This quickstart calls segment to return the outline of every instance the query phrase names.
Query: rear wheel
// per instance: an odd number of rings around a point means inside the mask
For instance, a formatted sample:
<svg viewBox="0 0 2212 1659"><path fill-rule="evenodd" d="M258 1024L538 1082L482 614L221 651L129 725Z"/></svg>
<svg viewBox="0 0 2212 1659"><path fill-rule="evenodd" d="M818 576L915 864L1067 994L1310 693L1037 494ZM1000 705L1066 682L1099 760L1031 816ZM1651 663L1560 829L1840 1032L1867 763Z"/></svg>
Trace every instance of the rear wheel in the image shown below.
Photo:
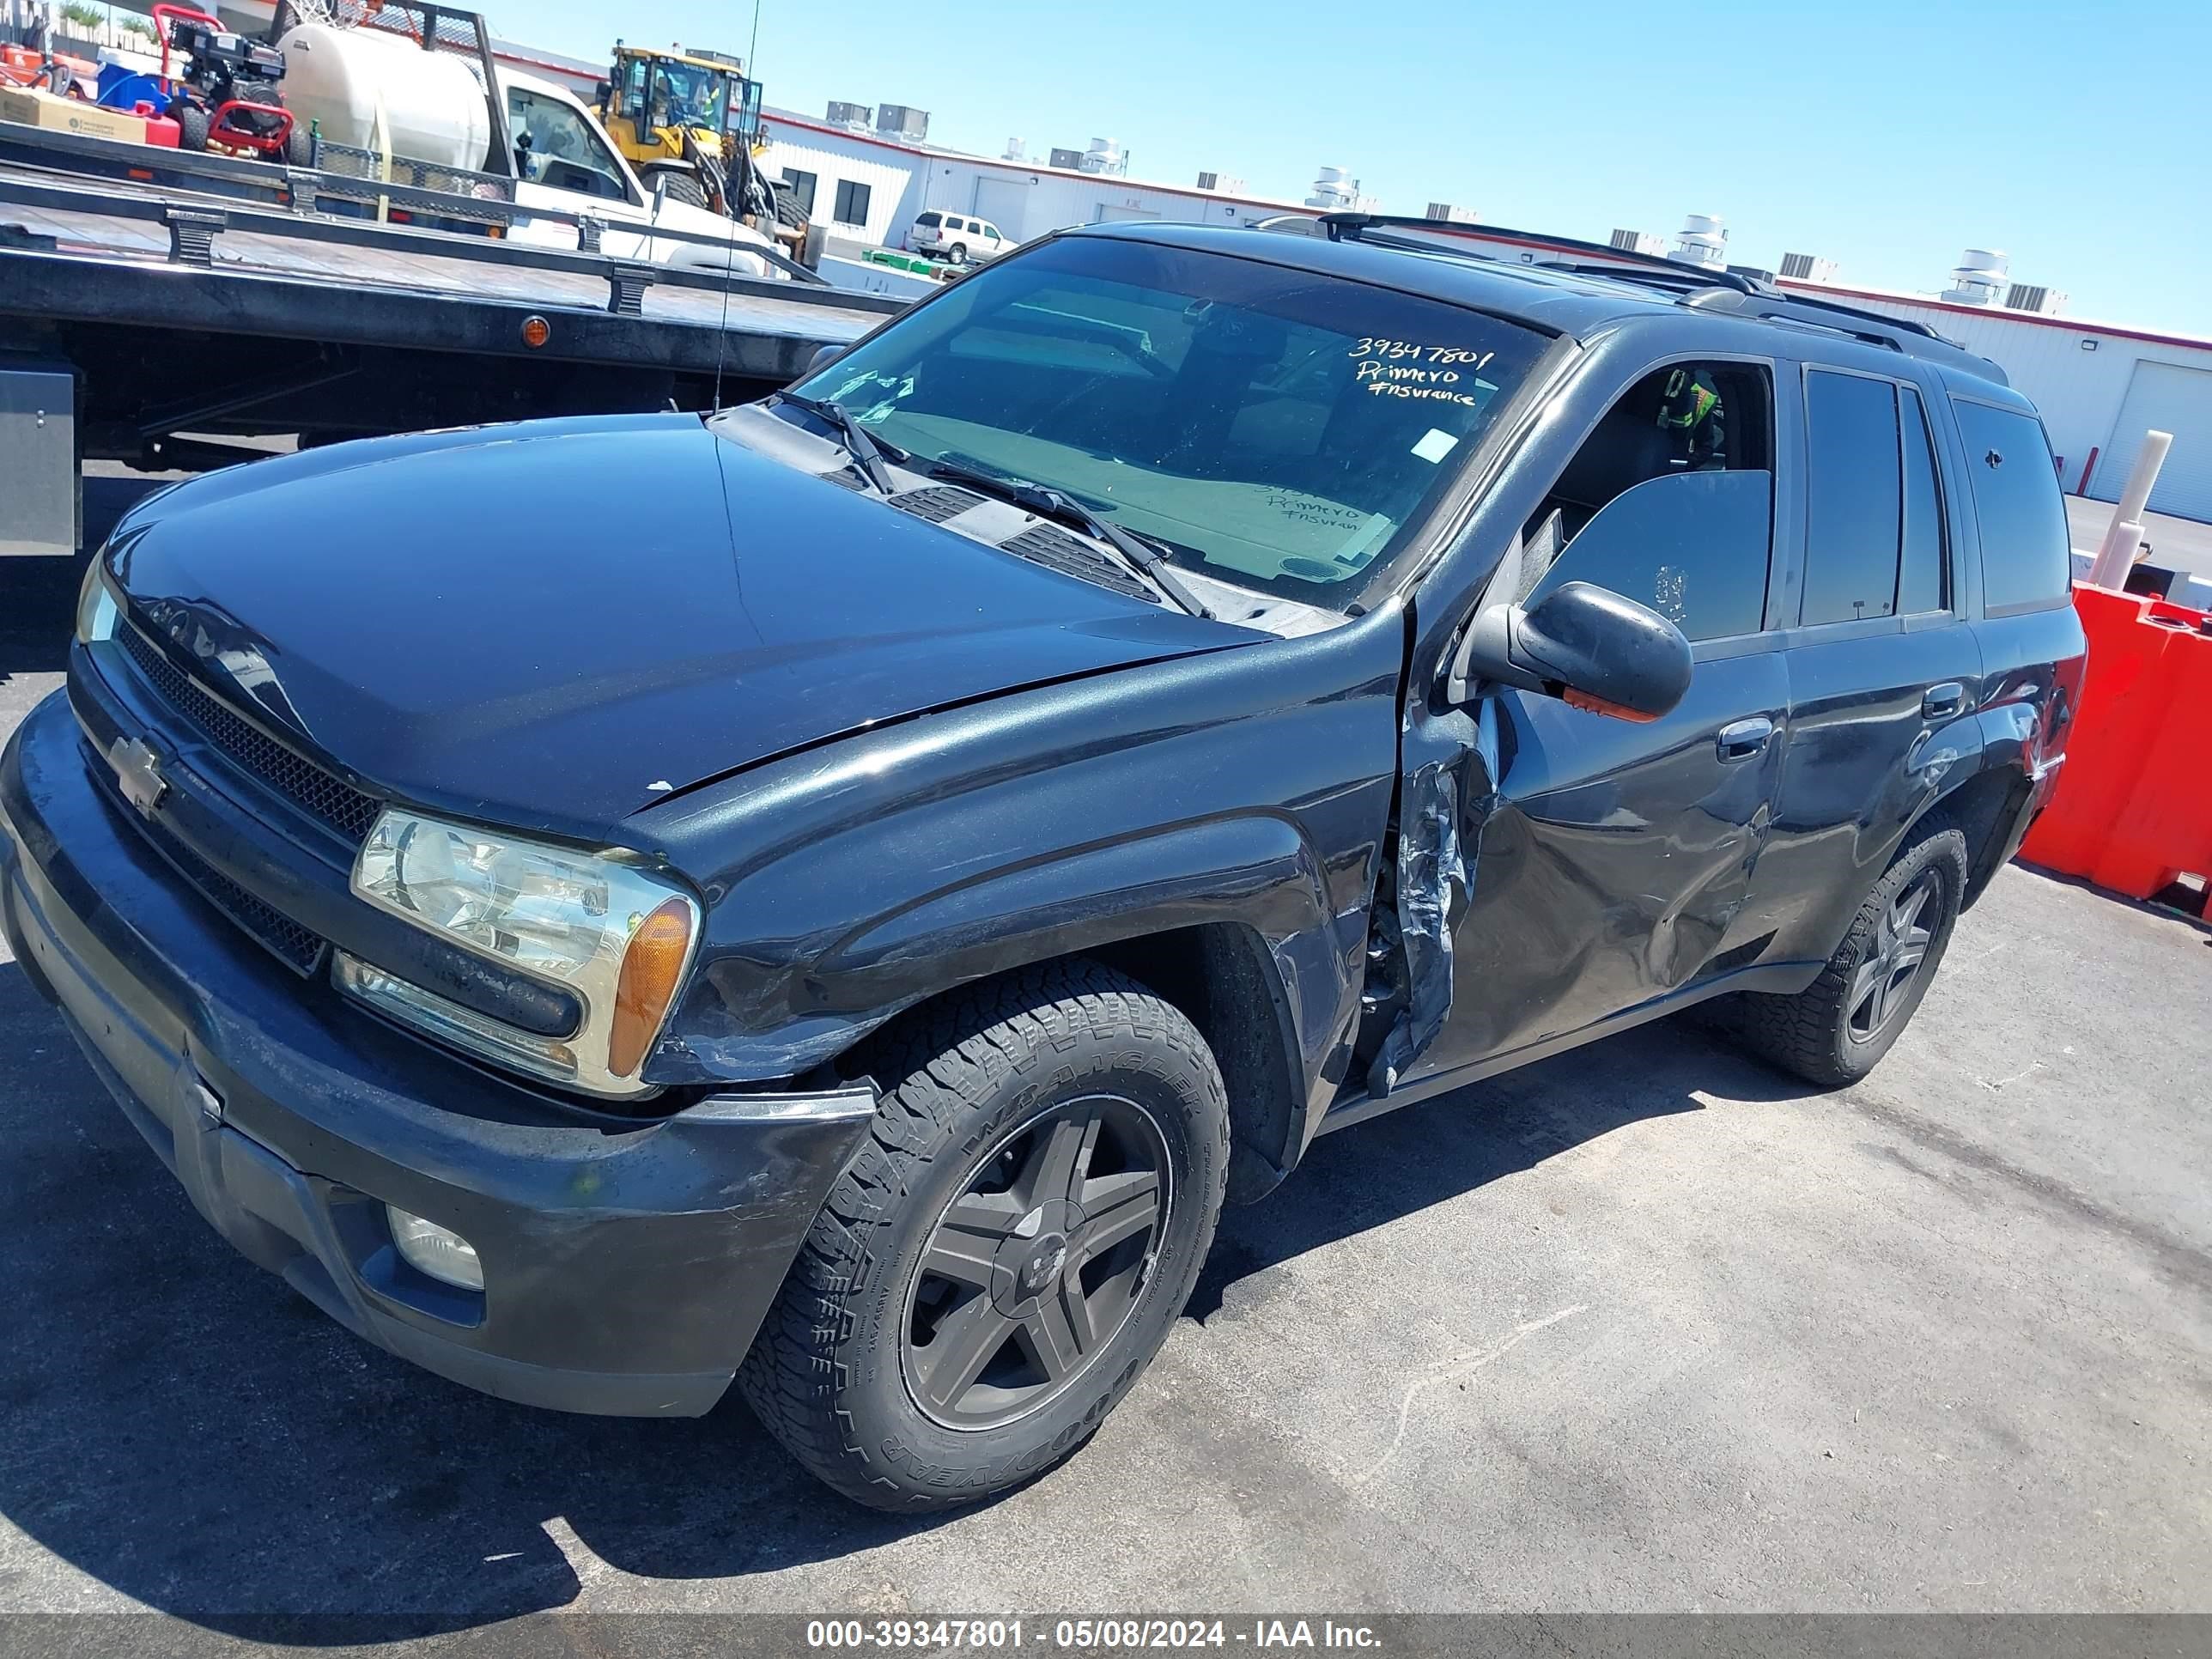
<svg viewBox="0 0 2212 1659"><path fill-rule="evenodd" d="M1965 836L1957 829L1933 829L1919 836L1899 854L1870 892L1841 944L1812 987L1792 996L1747 994L1732 1000L1733 1030L1753 1050L1811 1082L1831 1086L1853 1083L1869 1074L1898 1038L1915 1012L1944 953L1963 900L1968 875Z"/></svg>
<svg viewBox="0 0 2212 1659"><path fill-rule="evenodd" d="M1103 965L1081 962L993 981L919 1018L874 1055L885 1091L872 1132L842 1171L738 1377L743 1393L767 1427L811 1471L842 1492L878 1509L935 1509L977 1499L1031 1479L1078 1449L1139 1376L1187 1299L1212 1236L1229 1161L1226 1092L1206 1044L1178 1010Z"/></svg>
<svg viewBox="0 0 2212 1659"><path fill-rule="evenodd" d="M210 132L210 117L208 109L196 104L185 103L175 111L179 130L179 148L191 151L204 151L208 146Z"/></svg>

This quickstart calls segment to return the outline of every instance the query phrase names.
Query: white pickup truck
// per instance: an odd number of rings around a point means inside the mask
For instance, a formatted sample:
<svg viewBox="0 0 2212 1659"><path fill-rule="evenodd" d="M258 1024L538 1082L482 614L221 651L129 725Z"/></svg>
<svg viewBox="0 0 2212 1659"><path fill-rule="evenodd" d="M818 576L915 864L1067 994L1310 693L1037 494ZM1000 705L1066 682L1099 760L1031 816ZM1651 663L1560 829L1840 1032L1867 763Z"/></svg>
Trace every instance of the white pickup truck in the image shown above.
<svg viewBox="0 0 2212 1659"><path fill-rule="evenodd" d="M587 108L567 88L526 75L501 68L497 75L506 101L509 136L515 148L517 205L592 214L606 222L600 249L610 255L671 266L775 276L777 268L757 252L774 247L767 236L707 210L648 191ZM527 245L574 249L578 244L578 228L564 221L517 217L509 239ZM654 227L721 239L723 246L707 246L647 234Z"/></svg>

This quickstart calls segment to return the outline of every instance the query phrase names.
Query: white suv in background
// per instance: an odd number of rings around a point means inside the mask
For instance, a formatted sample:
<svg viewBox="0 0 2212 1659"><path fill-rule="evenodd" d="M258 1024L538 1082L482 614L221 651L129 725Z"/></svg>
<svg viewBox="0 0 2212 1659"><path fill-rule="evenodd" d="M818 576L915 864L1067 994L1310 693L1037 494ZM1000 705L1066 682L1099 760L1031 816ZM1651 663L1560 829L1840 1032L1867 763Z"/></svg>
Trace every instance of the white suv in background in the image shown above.
<svg viewBox="0 0 2212 1659"><path fill-rule="evenodd" d="M927 210L917 216L905 238L908 251L945 259L957 266L972 259L989 259L1015 246L1017 240L1002 234L995 225L977 218L938 210Z"/></svg>

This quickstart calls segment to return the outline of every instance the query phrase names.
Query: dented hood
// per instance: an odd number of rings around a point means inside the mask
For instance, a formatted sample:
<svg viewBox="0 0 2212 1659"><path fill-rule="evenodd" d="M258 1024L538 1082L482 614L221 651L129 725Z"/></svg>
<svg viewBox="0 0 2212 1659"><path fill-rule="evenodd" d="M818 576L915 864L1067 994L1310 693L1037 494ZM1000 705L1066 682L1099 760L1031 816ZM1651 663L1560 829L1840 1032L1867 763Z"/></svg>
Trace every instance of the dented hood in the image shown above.
<svg viewBox="0 0 2212 1659"><path fill-rule="evenodd" d="M1071 677L1246 642L1259 636L1109 592L1024 562L717 438L689 415L552 421L347 445L232 469L165 492L125 519L111 541L111 566L142 624L172 639L216 688L381 793L502 823L572 830L617 819L693 782L873 724Z"/></svg>

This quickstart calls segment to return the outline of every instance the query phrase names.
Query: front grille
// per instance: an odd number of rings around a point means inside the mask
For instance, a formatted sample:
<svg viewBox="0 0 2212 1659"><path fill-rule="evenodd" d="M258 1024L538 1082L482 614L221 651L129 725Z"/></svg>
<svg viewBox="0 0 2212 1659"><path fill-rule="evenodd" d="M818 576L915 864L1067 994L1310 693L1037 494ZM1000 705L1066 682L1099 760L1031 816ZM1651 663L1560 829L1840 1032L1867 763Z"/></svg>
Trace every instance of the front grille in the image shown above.
<svg viewBox="0 0 2212 1659"><path fill-rule="evenodd" d="M997 545L1006 551L1097 584L1127 596L1160 604L1154 592L1117 559L1102 553L1069 532L1047 524L1040 524Z"/></svg>
<svg viewBox="0 0 2212 1659"><path fill-rule="evenodd" d="M121 815L129 819L159 854L219 910L295 972L310 976L321 967L326 943L319 935L280 912L220 872L158 824L149 823L118 795L112 782L112 773L88 746L85 752L87 768Z"/></svg>
<svg viewBox="0 0 2212 1659"><path fill-rule="evenodd" d="M933 523L942 523L980 504L984 498L972 491L957 486L939 485L907 491L890 498L891 506Z"/></svg>
<svg viewBox="0 0 2212 1659"><path fill-rule="evenodd" d="M134 627L126 624L117 630L123 646L152 690L201 731L212 744L244 771L355 842L363 842L381 810L382 804L260 732L189 679Z"/></svg>

